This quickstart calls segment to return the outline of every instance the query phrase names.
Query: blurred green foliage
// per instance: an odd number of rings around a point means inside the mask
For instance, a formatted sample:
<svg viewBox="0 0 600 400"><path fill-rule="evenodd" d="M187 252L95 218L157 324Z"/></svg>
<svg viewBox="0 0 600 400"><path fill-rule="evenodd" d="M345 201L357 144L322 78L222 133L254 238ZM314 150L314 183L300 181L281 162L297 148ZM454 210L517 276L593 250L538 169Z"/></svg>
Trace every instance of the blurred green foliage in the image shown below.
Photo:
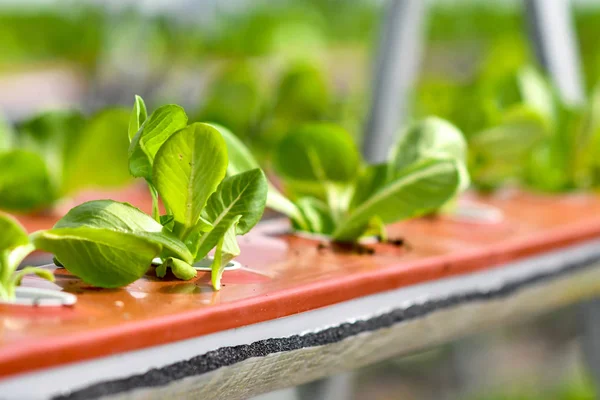
<svg viewBox="0 0 600 400"><path fill-rule="evenodd" d="M101 111L88 118L77 111L50 111L35 116L13 127L4 122L0 126L0 192L0 209L19 212L41 211L52 206L63 197L71 195L84 188L118 187L130 181L127 171L127 153L128 143L127 130L129 115L128 110L115 108Z"/></svg>
<svg viewBox="0 0 600 400"><path fill-rule="evenodd" d="M204 103L201 107L196 119L200 121L211 121L226 126L241 137L248 137L256 127L264 108L265 94L261 92L261 86L258 73L251 64L244 62L227 64L219 73L217 77L212 81L204 98Z"/></svg>
<svg viewBox="0 0 600 400"><path fill-rule="evenodd" d="M258 67L252 63L244 61L234 61L225 65L210 85L195 120L213 122L225 126L252 147L259 159L264 160L268 159L272 149L286 133L303 122L335 119L336 110L332 108L333 92L323 69L312 63L289 63L283 70L261 75Z"/></svg>
<svg viewBox="0 0 600 400"><path fill-rule="evenodd" d="M178 101L161 78L183 64L199 69L198 75L208 76L208 82L199 99L195 120L213 121L226 126L250 146L262 163L268 162L272 149L292 128L304 122L327 121L343 125L359 143L369 102L370 69L365 60L373 60L378 29L385 11L382 3L368 0L296 0L280 2L260 1L232 6L225 4L170 13L144 14L130 8L114 9L69 3L32 12L3 11L0 15L0 36L3 50L0 56L0 67L67 60L91 72L108 56L126 68L129 60L135 60L130 67L136 73L149 72L148 88L135 91L149 94L150 103L160 100ZM433 115L449 120L463 132L472 146L482 150L471 151L470 160L475 185L483 189L492 189L507 182L515 181L545 191L561 191L594 186L600 174L593 160L596 156L585 149L600 140L584 126L597 117L590 117L594 105L577 110L557 103L556 119L536 115L540 109L524 103L519 78L524 66L535 64L528 41L522 2L435 2L429 9L425 58L414 95L411 120ZM586 85L590 94L600 75L600 54L597 50L597 39L600 35L600 8L576 8L574 16L581 50ZM352 74L345 70L351 64L360 65Z"/></svg>
<svg viewBox="0 0 600 400"><path fill-rule="evenodd" d="M96 63L102 41L102 27L105 21L105 16L97 8L77 6L70 8L68 12L64 10L51 10L39 12L28 12L16 11L0 13L0 42L2 50L0 54L0 69L11 69L24 65L63 60L74 62L87 69L93 67Z"/></svg>
<svg viewBox="0 0 600 400"><path fill-rule="evenodd" d="M452 121L465 133L470 145L470 168L474 184L480 189L491 190L508 183L518 184L536 190L553 192L592 188L600 185L600 176L595 160L600 159L599 90L592 90L600 75L596 39L600 34L600 8L579 10L574 14L581 48L583 66L590 99L588 104L579 106L568 105L561 101L551 84L533 68L526 66L534 63L524 27L524 15L514 8L496 7L491 3L480 2L464 8L461 13L450 7L440 7L435 10L431 22L427 58L414 99L414 116L436 115Z"/></svg>

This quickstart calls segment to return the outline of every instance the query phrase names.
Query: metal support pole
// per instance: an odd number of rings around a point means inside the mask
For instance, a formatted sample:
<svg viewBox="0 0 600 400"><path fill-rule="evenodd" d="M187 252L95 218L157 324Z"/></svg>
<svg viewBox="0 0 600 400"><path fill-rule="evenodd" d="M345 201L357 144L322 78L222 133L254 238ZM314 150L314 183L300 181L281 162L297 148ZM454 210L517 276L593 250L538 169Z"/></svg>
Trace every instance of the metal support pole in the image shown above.
<svg viewBox="0 0 600 400"><path fill-rule="evenodd" d="M541 67L547 71L565 103L572 105L579 105L585 101L585 97L579 49L569 0L525 0L525 8L529 25L529 32L536 56Z"/></svg>
<svg viewBox="0 0 600 400"><path fill-rule="evenodd" d="M386 15L379 46L370 111L363 144L363 154L369 163L378 163L385 160L397 129L407 115L408 104L410 96L420 62L425 23L426 0L391 0Z"/></svg>

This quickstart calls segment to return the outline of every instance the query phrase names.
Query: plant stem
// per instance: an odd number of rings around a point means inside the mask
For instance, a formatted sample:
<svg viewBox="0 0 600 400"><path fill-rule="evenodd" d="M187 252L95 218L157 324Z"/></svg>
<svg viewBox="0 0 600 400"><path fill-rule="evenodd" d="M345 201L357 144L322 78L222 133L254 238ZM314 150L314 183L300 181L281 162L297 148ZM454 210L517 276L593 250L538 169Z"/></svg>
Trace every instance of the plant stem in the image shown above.
<svg viewBox="0 0 600 400"><path fill-rule="evenodd" d="M12 300L14 297L14 287L11 291L12 282L11 277L13 269L9 262L9 250L4 251L0 252L0 269L1 273L0 278L0 297L4 300Z"/></svg>
<svg viewBox="0 0 600 400"><path fill-rule="evenodd" d="M186 227L185 225L175 221L175 223L173 227L173 234L175 234L180 240L184 241L187 237L193 227Z"/></svg>
<svg viewBox="0 0 600 400"><path fill-rule="evenodd" d="M267 196L267 207L281 213L294 220L299 225L302 230L309 231L309 226L301 212L295 204L280 193L274 186L269 183L269 188Z"/></svg>
<svg viewBox="0 0 600 400"><path fill-rule="evenodd" d="M12 297L9 292L8 288L5 289L3 285L4 284L0 284L0 299L5 300L12 300Z"/></svg>
<svg viewBox="0 0 600 400"><path fill-rule="evenodd" d="M152 199L152 216L156 221L160 223L160 214L158 200L158 191L150 181L147 181L148 186Z"/></svg>
<svg viewBox="0 0 600 400"><path fill-rule="evenodd" d="M352 193L352 188L348 186L327 182L325 186L327 202L336 226L342 221L348 209Z"/></svg>
<svg viewBox="0 0 600 400"><path fill-rule="evenodd" d="M6 250L0 252L0 287L5 287L8 283L10 281L10 277L12 273L9 263L9 252Z"/></svg>

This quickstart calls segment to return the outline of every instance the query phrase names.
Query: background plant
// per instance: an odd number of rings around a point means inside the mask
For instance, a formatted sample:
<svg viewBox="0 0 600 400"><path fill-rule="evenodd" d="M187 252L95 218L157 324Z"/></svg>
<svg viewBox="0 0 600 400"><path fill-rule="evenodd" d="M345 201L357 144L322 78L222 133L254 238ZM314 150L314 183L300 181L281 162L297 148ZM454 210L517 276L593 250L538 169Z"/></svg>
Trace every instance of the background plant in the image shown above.
<svg viewBox="0 0 600 400"><path fill-rule="evenodd" d="M88 119L77 111L51 111L40 114L19 124L15 128L0 120L0 209L22 212L40 211L52 206L59 200L87 187L116 187L127 183L130 179L126 170L127 156L126 152L128 112L117 107L98 112Z"/></svg>
<svg viewBox="0 0 600 400"><path fill-rule="evenodd" d="M471 164L472 173L475 184L481 188L489 190L511 182L537 190L553 192L592 188L600 184L599 164L600 154L600 87L593 91L589 103L580 106L567 104L562 101L549 82L532 67L523 67L505 85L512 89L512 98L505 98L505 105L495 107L495 113L490 113L490 126L470 136Z"/></svg>
<svg viewBox="0 0 600 400"><path fill-rule="evenodd" d="M131 205L110 200L98 200L85 203L72 209L50 230L34 233L35 246L53 253L61 264L88 283L102 287L117 287L125 285L141 277L156 257L162 259L156 270L157 277L165 277L168 268L178 278L187 280L197 276L193 264L207 257L210 250L215 249L215 255L211 262L213 287L219 290L221 276L226 265L240 252L235 236L246 234L260 219L264 210L267 193L267 182L262 170L256 168L224 178L228 164L227 147L220 133L210 125L199 123L187 124L188 119L183 109L175 104L159 107L148 117L144 101L137 96L128 129L131 142L129 149L129 170L132 175L146 180L153 199L153 214L149 216ZM163 202L166 212L160 215L159 200Z"/></svg>

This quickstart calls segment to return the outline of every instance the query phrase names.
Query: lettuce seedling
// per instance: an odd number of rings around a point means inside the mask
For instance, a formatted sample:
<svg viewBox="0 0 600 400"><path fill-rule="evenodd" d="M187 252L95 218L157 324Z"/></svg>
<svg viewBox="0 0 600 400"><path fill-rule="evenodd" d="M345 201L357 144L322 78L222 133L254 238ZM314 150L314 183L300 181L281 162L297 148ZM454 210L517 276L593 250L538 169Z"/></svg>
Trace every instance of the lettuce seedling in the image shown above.
<svg viewBox="0 0 600 400"><path fill-rule="evenodd" d="M279 144L274 155L274 166L280 177L293 196L293 200L286 197L270 184L267 206L288 216L296 230L328 235L336 242L356 242L362 236L375 231L385 237L384 225L433 212L469 186L469 177L465 166L466 146L460 131L446 121L432 117L414 124L404 131L400 139L392 149L386 162L375 165L364 164L350 135L341 127L326 123L315 123L302 126L288 134ZM230 156L228 173L233 174L256 167L257 163L239 140L225 128L217 126L227 143Z"/></svg>
<svg viewBox="0 0 600 400"><path fill-rule="evenodd" d="M0 120L0 201L0 209L18 212L38 211L53 206L57 201L86 187L113 187L122 185L130 179L126 171L127 157L126 149L127 137L124 132L127 126L128 111L120 109L107 109L87 119L77 111L56 111L43 113L19 124L14 129L5 122Z"/></svg>
<svg viewBox="0 0 600 400"><path fill-rule="evenodd" d="M18 271L17 268L27 255L33 251L35 247L31 243L25 230L16 220L7 214L0 212L0 299L7 301L15 299L15 290L20 284L23 277L28 274L35 274L47 280L53 281L55 276L49 271L41 268L33 267L26 267Z"/></svg>
<svg viewBox="0 0 600 400"><path fill-rule="evenodd" d="M472 136L470 141L471 159L471 167L474 183L482 189L491 190L510 182L516 183L536 190L553 192L594 187L600 184L600 92L600 85L592 94L589 103L582 106L573 106L563 102L546 79L532 67L520 69L514 78L518 95L517 101L504 109L499 119L488 128Z"/></svg>
<svg viewBox="0 0 600 400"><path fill-rule="evenodd" d="M215 253L211 266L213 287L218 290L225 266L240 253L235 236L245 234L259 221L264 210L267 193L267 181L261 169L254 168L225 178L228 162L227 146L219 131L207 124L199 123L187 124L187 116L182 108L176 105L161 106L148 117L144 101L137 96L129 125L129 170L132 175L146 180L153 199L153 212L151 217L129 204L106 200L98 200L85 203L72 209L50 230L34 233L33 238L36 247L52 252L64 267L90 284L102 287L118 287L129 284L143 275L157 256L163 261L156 270L157 276L164 277L168 268L178 278L187 280L197 276L193 264L205 258L213 248ZM159 200L163 202L166 213L160 215Z"/></svg>

